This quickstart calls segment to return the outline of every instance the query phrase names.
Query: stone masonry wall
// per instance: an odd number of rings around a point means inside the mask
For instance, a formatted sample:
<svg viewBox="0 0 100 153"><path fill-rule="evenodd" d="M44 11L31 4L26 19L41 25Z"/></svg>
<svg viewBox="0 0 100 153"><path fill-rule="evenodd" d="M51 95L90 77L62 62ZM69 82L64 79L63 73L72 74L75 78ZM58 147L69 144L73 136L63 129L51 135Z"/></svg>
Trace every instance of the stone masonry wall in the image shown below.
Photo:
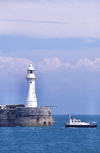
<svg viewBox="0 0 100 153"><path fill-rule="evenodd" d="M14 109L0 109L0 126L52 126L54 124L54 120L52 116L51 115L51 108L49 107L39 107L33 108L21 107L17 107Z"/></svg>

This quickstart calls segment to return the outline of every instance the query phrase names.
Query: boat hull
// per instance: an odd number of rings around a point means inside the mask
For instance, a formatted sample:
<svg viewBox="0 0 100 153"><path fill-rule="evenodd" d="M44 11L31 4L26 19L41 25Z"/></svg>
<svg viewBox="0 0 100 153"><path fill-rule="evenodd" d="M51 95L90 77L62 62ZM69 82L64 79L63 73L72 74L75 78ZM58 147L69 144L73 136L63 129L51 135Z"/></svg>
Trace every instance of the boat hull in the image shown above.
<svg viewBox="0 0 100 153"><path fill-rule="evenodd" d="M66 128L96 128L98 126L96 125L65 125Z"/></svg>

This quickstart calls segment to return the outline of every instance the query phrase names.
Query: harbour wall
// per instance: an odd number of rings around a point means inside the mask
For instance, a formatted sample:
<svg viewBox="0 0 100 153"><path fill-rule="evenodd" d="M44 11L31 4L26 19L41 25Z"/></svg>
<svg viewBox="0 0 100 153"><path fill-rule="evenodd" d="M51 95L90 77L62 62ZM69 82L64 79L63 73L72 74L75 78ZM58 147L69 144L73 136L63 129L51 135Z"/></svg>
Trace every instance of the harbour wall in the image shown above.
<svg viewBox="0 0 100 153"><path fill-rule="evenodd" d="M24 105L7 105L4 107L0 107L0 127L6 127L23 126L53 126L54 122L54 120L52 116L51 115L51 107L36 107L32 108L28 107L24 107Z"/></svg>

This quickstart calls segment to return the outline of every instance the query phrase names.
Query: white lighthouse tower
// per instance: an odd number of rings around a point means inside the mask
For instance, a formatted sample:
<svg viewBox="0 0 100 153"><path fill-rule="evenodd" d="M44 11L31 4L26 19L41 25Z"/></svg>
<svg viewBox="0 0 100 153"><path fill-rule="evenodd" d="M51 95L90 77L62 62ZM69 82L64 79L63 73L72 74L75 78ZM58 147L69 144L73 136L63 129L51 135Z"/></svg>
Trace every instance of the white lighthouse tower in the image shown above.
<svg viewBox="0 0 100 153"><path fill-rule="evenodd" d="M36 77L34 72L34 68L33 68L32 64L30 64L28 69L27 70L27 75L26 79L27 79L28 88L27 99L25 103L25 107L37 107L37 100L35 90L35 81Z"/></svg>

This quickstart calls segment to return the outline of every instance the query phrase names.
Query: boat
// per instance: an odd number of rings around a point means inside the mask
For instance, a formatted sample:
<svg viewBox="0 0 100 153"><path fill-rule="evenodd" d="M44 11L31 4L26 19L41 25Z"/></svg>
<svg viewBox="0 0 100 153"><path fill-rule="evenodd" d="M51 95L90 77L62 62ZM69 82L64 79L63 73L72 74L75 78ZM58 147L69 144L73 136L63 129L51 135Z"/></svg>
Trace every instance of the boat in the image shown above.
<svg viewBox="0 0 100 153"><path fill-rule="evenodd" d="M65 127L68 128L95 128L98 126L94 123L96 122L89 123L91 122L81 122L81 120L79 119L74 119L76 118L71 119L71 114L67 114L69 115L69 119L67 123L66 121Z"/></svg>

